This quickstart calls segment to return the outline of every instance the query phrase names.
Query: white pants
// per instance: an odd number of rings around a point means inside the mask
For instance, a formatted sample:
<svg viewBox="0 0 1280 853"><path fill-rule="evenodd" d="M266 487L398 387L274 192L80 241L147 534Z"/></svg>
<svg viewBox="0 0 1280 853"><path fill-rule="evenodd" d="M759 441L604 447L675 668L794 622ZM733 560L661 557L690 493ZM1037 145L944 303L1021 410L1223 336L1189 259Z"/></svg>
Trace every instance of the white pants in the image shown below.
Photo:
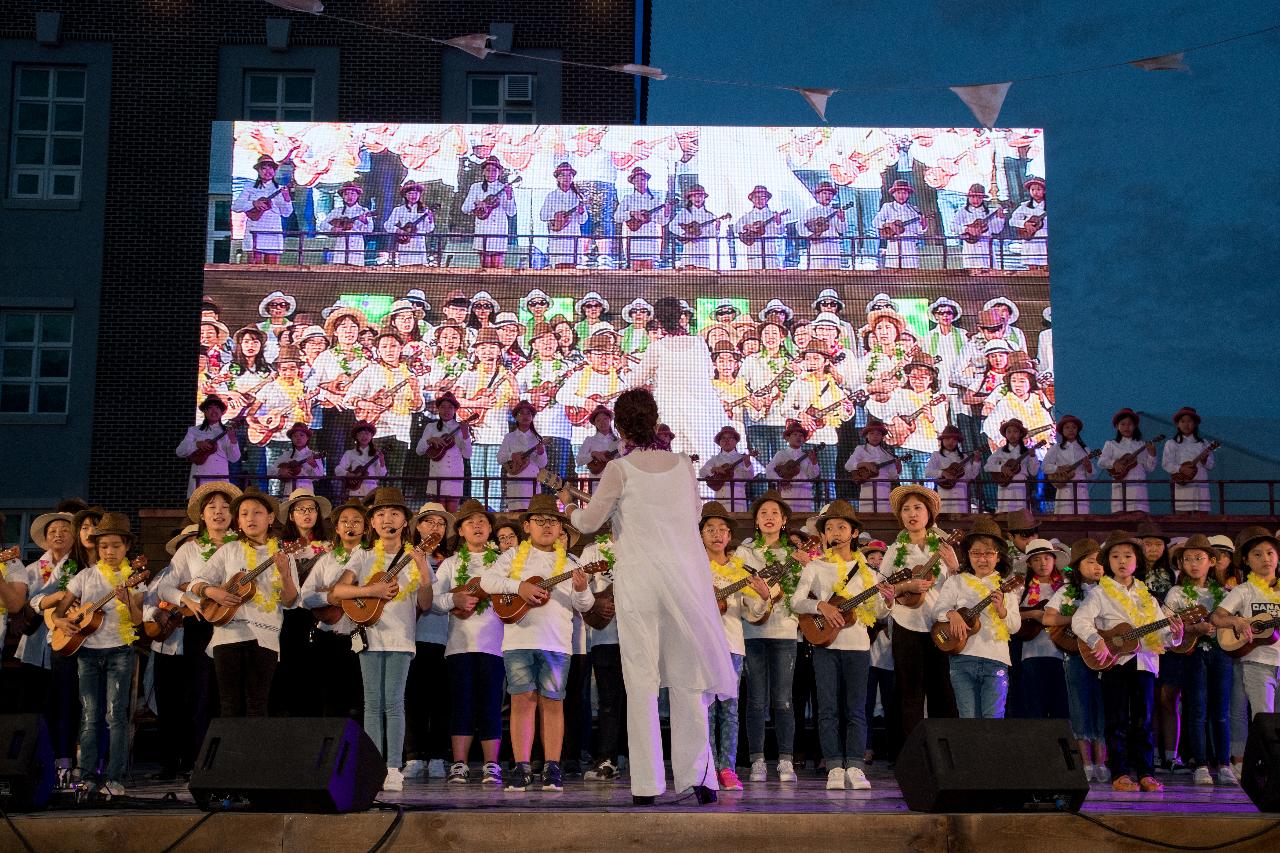
<svg viewBox="0 0 1280 853"><path fill-rule="evenodd" d="M625 631L621 618L619 622L622 671L626 688L629 756L632 794L638 796L658 796L666 792L666 785L660 721L658 710L660 633L652 630ZM707 710L713 697L699 690L671 686L668 690L674 790L682 791L697 784L718 790L715 762L709 737ZM657 614L631 614L637 625L655 625L661 622Z"/></svg>

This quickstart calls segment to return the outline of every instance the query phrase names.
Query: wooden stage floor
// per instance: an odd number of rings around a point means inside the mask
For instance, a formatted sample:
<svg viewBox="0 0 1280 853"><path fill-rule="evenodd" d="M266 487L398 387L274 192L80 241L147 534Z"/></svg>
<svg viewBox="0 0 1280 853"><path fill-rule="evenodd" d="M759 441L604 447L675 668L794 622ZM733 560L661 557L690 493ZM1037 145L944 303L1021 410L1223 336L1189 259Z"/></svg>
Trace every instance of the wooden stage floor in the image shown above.
<svg viewBox="0 0 1280 853"><path fill-rule="evenodd" d="M409 780L403 793L383 795L382 802L404 806L403 821L382 849L390 851L503 850L538 851L694 850L705 853L811 848L887 851L1055 853L1061 851L1151 850L1158 848L1114 834L1076 815L1027 813L955 815L911 813L903 803L889 767L873 766L871 791L829 791L810 770L798 784L747 784L744 792L721 792L719 804L700 808L691 797L663 796L654 808L633 808L625 780L606 785L567 780L564 792L504 792L478 785L452 786L440 781ZM1083 813L1120 831L1174 844L1215 845L1271 829L1255 839L1221 849L1272 853L1280 847L1280 814L1260 814L1239 787L1194 787L1188 775L1161 776L1167 787L1162 794L1121 795L1095 782ZM12 817L35 851L162 852L202 818L182 783L135 782L126 800ZM370 850L396 817L391 808L376 808L366 813L346 815L218 813L172 848L183 853L237 853L263 850L320 853ZM7 827L0 823L0 851L23 849Z"/></svg>

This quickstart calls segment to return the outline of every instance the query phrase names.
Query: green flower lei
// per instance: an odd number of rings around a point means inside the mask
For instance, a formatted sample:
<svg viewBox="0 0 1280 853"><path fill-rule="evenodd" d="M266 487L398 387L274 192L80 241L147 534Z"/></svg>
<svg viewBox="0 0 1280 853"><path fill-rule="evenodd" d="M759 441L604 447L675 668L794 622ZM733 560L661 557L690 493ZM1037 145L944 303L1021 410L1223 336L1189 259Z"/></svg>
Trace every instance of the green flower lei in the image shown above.
<svg viewBox="0 0 1280 853"><path fill-rule="evenodd" d="M58 591L64 591L67 589L70 580L80 569L74 558L68 557L63 565L62 573L58 585Z"/></svg>
<svg viewBox="0 0 1280 853"><path fill-rule="evenodd" d="M455 588L463 586L471 579L470 566L474 553L464 544L463 549L459 554L459 562L457 571L455 575ZM482 562L486 568L492 566L498 559L499 553L496 547L491 543L486 545L486 549L483 553ZM478 602L475 609L475 613L480 613L487 609L490 602L486 599Z"/></svg>
<svg viewBox="0 0 1280 853"><path fill-rule="evenodd" d="M339 541L330 552L339 565L344 566L348 563L355 550L347 551L344 545Z"/></svg>
<svg viewBox="0 0 1280 853"><path fill-rule="evenodd" d="M1211 574L1207 579L1207 587L1213 599L1213 605L1210 609L1211 613L1220 606L1226 591ZM1199 596L1197 589L1191 578L1188 577L1181 585L1182 592L1189 603L1197 601Z"/></svg>
<svg viewBox="0 0 1280 853"><path fill-rule="evenodd" d="M895 557L894 566L897 571L906 568L907 547L910 543L910 536L907 530L902 530L894 542L899 546ZM926 534L926 543L931 555L937 554L941 540L931 531ZM940 564L935 564L932 570L934 579L939 577L941 573Z"/></svg>
<svg viewBox="0 0 1280 853"><path fill-rule="evenodd" d="M866 381L871 382L874 378L878 377L877 366L884 351L880 344L875 344L873 347L870 360L866 372ZM894 357L896 366L900 367L905 358L905 353L901 344L895 342L894 347ZM897 371L901 376L901 369Z"/></svg>
<svg viewBox="0 0 1280 853"><path fill-rule="evenodd" d="M774 553L774 548L768 548L765 544L763 534L758 531L753 541L753 545L756 550L763 552L766 568L772 568L780 562L785 561L788 569L781 574L778 584L784 592L783 603L788 614L792 614L791 605L791 598L798 584L800 572L803 567L793 557L795 549L784 537L780 537L776 548L780 547L784 553L784 557L781 561Z"/></svg>
<svg viewBox="0 0 1280 853"><path fill-rule="evenodd" d="M206 530L197 537L196 541L200 548L201 557L204 562L208 562L222 545L237 540L236 534L229 532L225 534L221 543L214 543Z"/></svg>
<svg viewBox="0 0 1280 853"><path fill-rule="evenodd" d="M601 534L596 537L595 542L597 548L608 565L610 573L614 570L616 558L610 546L610 538L608 534Z"/></svg>
<svg viewBox="0 0 1280 853"><path fill-rule="evenodd" d="M541 369L544 362L541 356L534 355L531 361L534 367L531 385L536 386L543 384ZM558 374L563 368L563 362L557 355L550 363L553 370Z"/></svg>

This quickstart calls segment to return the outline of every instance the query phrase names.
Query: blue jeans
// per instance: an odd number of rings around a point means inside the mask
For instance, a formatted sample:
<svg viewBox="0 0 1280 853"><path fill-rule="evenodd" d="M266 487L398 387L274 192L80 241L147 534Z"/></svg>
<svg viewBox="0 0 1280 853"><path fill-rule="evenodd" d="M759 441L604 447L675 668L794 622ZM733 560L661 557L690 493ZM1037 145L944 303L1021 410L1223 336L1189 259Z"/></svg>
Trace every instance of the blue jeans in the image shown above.
<svg viewBox="0 0 1280 853"><path fill-rule="evenodd" d="M473 444L470 465L471 474L470 495L488 506L497 506L503 494L503 487L500 479L501 467L498 461L498 452L501 445L481 444Z"/></svg>
<svg viewBox="0 0 1280 853"><path fill-rule="evenodd" d="M359 656L364 696L364 729L384 755L388 767L400 768L403 764L403 752L405 733L404 697L412 655L407 652L391 652L363 651Z"/></svg>
<svg viewBox="0 0 1280 853"><path fill-rule="evenodd" d="M129 752L130 694L135 656L131 646L120 646L108 649L81 648L78 653L79 692L82 711L79 737L80 753L80 766L85 774L93 773L98 763L98 725L104 714L109 728L109 756L105 775L106 781L123 781ZM106 709L99 703L105 687Z"/></svg>
<svg viewBox="0 0 1280 853"><path fill-rule="evenodd" d="M715 700L709 710L709 738L716 755L716 765L718 770L735 768L738 748L738 732L739 726L738 699L726 699ZM731 659L736 673L740 678L745 657L731 652ZM716 733L717 724L719 728L719 738Z"/></svg>
<svg viewBox="0 0 1280 853"><path fill-rule="evenodd" d="M1076 739L1099 741L1105 739L1105 710L1103 705L1100 673L1089 668L1079 655L1068 655L1064 662L1071 727Z"/></svg>
<svg viewBox="0 0 1280 853"><path fill-rule="evenodd" d="M1009 683L1007 665L998 661L970 655L958 655L950 659L950 679L953 687L959 718L970 718L1003 719Z"/></svg>
<svg viewBox="0 0 1280 853"><path fill-rule="evenodd" d="M827 768L852 767L865 769L864 757L867 743L866 699L870 661L870 651L836 650L819 647L813 649L813 666L817 689L819 741ZM843 713L846 723L845 734L842 747L839 722Z"/></svg>
<svg viewBox="0 0 1280 853"><path fill-rule="evenodd" d="M1228 716L1231 698L1233 674L1233 660L1216 645L1202 645L1184 659L1181 684L1185 711L1189 718L1189 725L1182 730L1190 766L1194 768L1207 765L1226 767L1230 759L1230 729ZM1206 728L1212 739L1211 745L1206 745Z"/></svg>
<svg viewBox="0 0 1280 853"><path fill-rule="evenodd" d="M764 757L765 730L766 716L771 709L779 758L789 760L793 757L795 726L793 703L793 682L798 644L794 640L753 638L745 640L748 697L747 716L747 730L750 754L753 762Z"/></svg>

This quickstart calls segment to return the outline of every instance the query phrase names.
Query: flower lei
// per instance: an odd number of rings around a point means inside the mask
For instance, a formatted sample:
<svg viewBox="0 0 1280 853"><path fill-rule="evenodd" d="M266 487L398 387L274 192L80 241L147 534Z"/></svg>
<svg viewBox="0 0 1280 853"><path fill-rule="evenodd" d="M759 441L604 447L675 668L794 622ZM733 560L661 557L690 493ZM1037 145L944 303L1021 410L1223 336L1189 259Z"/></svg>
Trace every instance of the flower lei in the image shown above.
<svg viewBox="0 0 1280 853"><path fill-rule="evenodd" d="M269 596L264 596L261 578L256 584L256 590L253 601L257 607L268 613L278 608L282 586L279 571L272 571L271 591ZM246 539L241 539L240 543L244 556L246 569L250 569L256 565L256 547ZM266 545L268 559L273 558L279 549L278 539L268 538Z"/></svg>
<svg viewBox="0 0 1280 853"><path fill-rule="evenodd" d="M207 530L204 530L195 540L199 548L201 558L204 562L208 562L222 545L235 540L238 538L236 534L228 532L223 535L222 542L218 543L214 543Z"/></svg>
<svg viewBox="0 0 1280 853"><path fill-rule="evenodd" d="M907 548L910 543L910 536L908 531L902 530L894 542L899 546L894 558L894 565L896 572L906 568ZM926 534L926 545L932 557L939 549L940 541L936 534L931 531ZM935 564L932 572L935 579L939 577L941 573L940 564Z"/></svg>
<svg viewBox="0 0 1280 853"><path fill-rule="evenodd" d="M713 560L709 560L710 568L713 575L722 581L717 587L727 586L741 580L748 575L743 558L731 555L727 564L721 564ZM749 585L739 591L744 595L750 595L759 599L758 593Z"/></svg>
<svg viewBox="0 0 1280 853"><path fill-rule="evenodd" d="M351 356L356 356L356 347L353 345L349 350L345 350L342 346L336 344L330 349L333 353L339 369L344 374L351 375L353 366L350 359Z"/></svg>
<svg viewBox="0 0 1280 853"><path fill-rule="evenodd" d="M583 398L587 397L589 385L592 378L597 375L607 376L607 386L602 396L612 395L617 389L619 384L617 369L612 368L605 372L597 372L593 367L589 367L581 371L579 380L577 384L577 395Z"/></svg>
<svg viewBox="0 0 1280 853"><path fill-rule="evenodd" d="M115 597L114 604L116 613L118 617L118 634L122 645L129 646L139 638L132 620L128 605ZM96 567L103 578L114 588L123 586L132 573L132 568L128 560L123 560L116 570L112 570L104 562L99 561Z"/></svg>
<svg viewBox="0 0 1280 853"><path fill-rule="evenodd" d="M1220 605L1227 591L1217 581L1214 577L1210 576L1206 580L1207 589L1212 597L1213 605L1208 609L1211 613ZM1180 587L1188 604L1198 601L1199 594L1193 580L1188 577Z"/></svg>
<svg viewBox="0 0 1280 853"><path fill-rule="evenodd" d="M400 586L397 594L392 600L396 602L403 602L411 592L415 592L421 581L421 575L417 568L416 561L411 560L408 569L408 579L406 583ZM373 575L383 571L387 564L387 555L383 541L380 537L375 540L372 550L375 556L374 564L371 568L369 577L365 580L366 585ZM409 554L413 550L407 541L403 546L403 553Z"/></svg>
<svg viewBox="0 0 1280 853"><path fill-rule="evenodd" d="M58 587L59 592L67 590L70 580L80 569L74 558L68 556L63 566L62 574L59 580Z"/></svg>
<svg viewBox="0 0 1280 853"><path fill-rule="evenodd" d="M459 588L466 584L471 578L470 566L474 553L465 545L459 556L459 564L454 580L454 587ZM498 558L499 553L496 547L491 543L486 545L481 562L485 568L492 566ZM488 599L482 599L476 604L475 612L479 613L487 609L490 603Z"/></svg>
<svg viewBox="0 0 1280 853"><path fill-rule="evenodd" d="M959 575L973 591L983 597L992 592L996 592L1001 581L999 574L994 572L984 578L979 578L975 575L966 572ZM983 612L982 619L990 626L994 639L999 642L1007 642L1010 638L1010 634L1004 620L999 618L989 606Z"/></svg>
<svg viewBox="0 0 1280 853"><path fill-rule="evenodd" d="M866 370L866 381L870 382L879 375L876 369L880 361L881 355L885 353L883 347L877 343L872 347L871 357ZM905 359L905 352L901 344L895 342L894 347L894 359L895 365L900 365Z"/></svg>
<svg viewBox="0 0 1280 853"><path fill-rule="evenodd" d="M1065 616L1070 616L1078 609L1080 600L1083 598L1083 591L1078 585L1069 585L1064 593L1059 611L1060 615Z"/></svg>
<svg viewBox="0 0 1280 853"><path fill-rule="evenodd" d="M508 576L512 580L520 581L522 577L524 568L532 547L530 540L525 540L518 548L512 562L512 566ZM563 545L557 541L554 550L556 558L550 577L562 574L567 563L567 553Z"/></svg>
<svg viewBox="0 0 1280 853"><path fill-rule="evenodd" d="M536 386L543 384L542 371L542 367L545 362L540 355L535 355L531 361L533 368L532 380L531 385ZM559 373L563 368L563 361L557 356L552 359L550 363L551 368L555 373Z"/></svg>
<svg viewBox="0 0 1280 853"><path fill-rule="evenodd" d="M1274 604L1280 604L1280 591L1268 581L1251 572L1248 578L1248 582L1256 588L1263 599Z"/></svg>
<svg viewBox="0 0 1280 853"><path fill-rule="evenodd" d="M600 534L595 538L595 543L599 552L604 559L608 566L608 570L611 574L615 566L616 557L612 549L612 544L608 534Z"/></svg>
<svg viewBox="0 0 1280 853"><path fill-rule="evenodd" d="M833 589L834 594L843 598L849 598L847 587L850 577L848 562L843 559L832 549L827 549L824 553L824 560L836 566L838 570L838 580ZM864 590L875 587L875 580L862 554L857 551L853 551L853 561L857 567L856 576L862 581ZM858 621L867 626L874 625L876 620L875 599L872 598L857 606L855 611Z"/></svg>
<svg viewBox="0 0 1280 853"><path fill-rule="evenodd" d="M338 565L345 566L349 561L355 550L348 551L345 546L339 541L333 548L331 553Z"/></svg>
<svg viewBox="0 0 1280 853"><path fill-rule="evenodd" d="M1027 594L1022 606L1030 608L1035 606L1042 601L1040 589L1042 583L1039 578L1028 575ZM1062 587L1065 582L1060 573L1054 570L1048 581L1054 593Z"/></svg>
<svg viewBox="0 0 1280 853"><path fill-rule="evenodd" d="M1139 602L1135 604L1128 594L1128 591L1112 578L1104 576L1099 583L1099 589L1113 601L1122 611L1131 625L1138 627L1160 620L1160 610L1144 582L1134 579L1134 588L1138 593ZM1155 633L1149 633L1141 639L1142 646L1148 651L1159 653L1164 649Z"/></svg>
<svg viewBox="0 0 1280 853"><path fill-rule="evenodd" d="M794 547L783 538L779 539L777 544L772 548L766 547L763 534L758 532L752 543L756 550L762 552L766 568L770 568L785 560L789 561L794 553ZM777 582L784 593L783 602L788 614L792 613L790 602L798 584L799 572L796 568L792 569L783 573ZM778 547L785 553L781 561L774 552Z"/></svg>

